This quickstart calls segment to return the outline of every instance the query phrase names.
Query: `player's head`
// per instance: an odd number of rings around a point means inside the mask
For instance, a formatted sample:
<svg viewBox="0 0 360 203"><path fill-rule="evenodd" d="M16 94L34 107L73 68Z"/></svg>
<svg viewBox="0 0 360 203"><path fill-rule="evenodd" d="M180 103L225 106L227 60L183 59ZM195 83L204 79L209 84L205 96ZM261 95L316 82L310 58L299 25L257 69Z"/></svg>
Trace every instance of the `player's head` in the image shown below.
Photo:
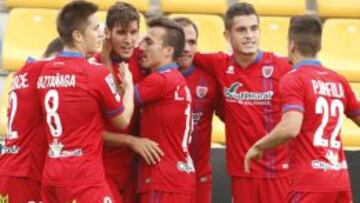
<svg viewBox="0 0 360 203"><path fill-rule="evenodd" d="M65 48L69 48L76 49L84 54L92 54L96 52L100 46L102 37L102 32L100 32L98 20L95 14L98 9L97 5L85 1L79 0L77 1L73 1L64 6L60 12L57 18L57 29L60 37L63 43Z"/></svg>
<svg viewBox="0 0 360 203"><path fill-rule="evenodd" d="M145 68L153 70L163 65L170 63L175 62L182 53L185 43L185 39L184 32L181 26L176 22L165 17L156 17L148 21L148 30L146 35L140 44L140 48L143 53L140 61L142 66Z"/></svg>
<svg viewBox="0 0 360 203"><path fill-rule="evenodd" d="M106 22L106 31L105 29L106 38L110 38L113 49L113 54L121 58L126 59L130 58L133 53L137 41L139 37L139 30L140 16L136 8L130 4L123 2L118 2L109 8L107 13Z"/></svg>
<svg viewBox="0 0 360 203"><path fill-rule="evenodd" d="M322 24L320 19L316 16L312 15L303 15L299 16L295 16L290 19L290 24L288 34L288 51L289 59L294 62L294 58L299 56L309 58L315 58L317 54L321 48Z"/></svg>
<svg viewBox="0 0 360 203"><path fill-rule="evenodd" d="M51 57L57 54L62 51L63 51L63 47L64 47L62 42L60 38L58 37L54 39L48 44L48 45L42 57L45 58Z"/></svg>
<svg viewBox="0 0 360 203"><path fill-rule="evenodd" d="M259 18L257 13L255 9L252 4L246 3L236 3L231 5L226 12L225 17L225 30L224 34L226 39L232 45L233 52L246 55L253 55L257 53L259 48L260 31L259 26Z"/></svg>
<svg viewBox="0 0 360 203"><path fill-rule="evenodd" d="M185 46L181 55L178 59L177 61L180 67L183 68L187 68L191 66L192 65L194 56L197 50L198 29L194 22L187 18L183 17L179 17L174 19L175 23L176 22L183 28L185 36Z"/></svg>

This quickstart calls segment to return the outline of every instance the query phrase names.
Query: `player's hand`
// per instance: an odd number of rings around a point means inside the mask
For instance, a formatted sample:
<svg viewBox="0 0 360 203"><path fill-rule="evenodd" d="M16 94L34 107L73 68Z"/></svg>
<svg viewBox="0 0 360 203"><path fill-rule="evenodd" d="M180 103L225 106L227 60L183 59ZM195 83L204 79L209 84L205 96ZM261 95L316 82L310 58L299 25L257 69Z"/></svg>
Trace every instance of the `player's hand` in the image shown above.
<svg viewBox="0 0 360 203"><path fill-rule="evenodd" d="M165 155L164 154L162 150L160 148L158 143L151 140L147 138L142 138L134 137L130 144L131 149L141 156L145 161L148 165L154 164L154 165L161 161L161 157Z"/></svg>
<svg viewBox="0 0 360 203"><path fill-rule="evenodd" d="M112 51L112 45L110 39L106 38L105 38L102 43L102 48L100 54L101 59L101 63L105 65L109 70L110 68L110 72L112 72L112 65L110 56Z"/></svg>
<svg viewBox="0 0 360 203"><path fill-rule="evenodd" d="M122 62L119 65L119 72L118 77L121 82L124 86L132 85L133 83L132 75L129 69L128 63Z"/></svg>
<svg viewBox="0 0 360 203"><path fill-rule="evenodd" d="M256 147L256 145L255 145L251 147L248 151L245 156L244 163L244 168L246 173L250 173L250 163L252 159L254 159L259 160L262 156L263 154L263 150L261 150Z"/></svg>

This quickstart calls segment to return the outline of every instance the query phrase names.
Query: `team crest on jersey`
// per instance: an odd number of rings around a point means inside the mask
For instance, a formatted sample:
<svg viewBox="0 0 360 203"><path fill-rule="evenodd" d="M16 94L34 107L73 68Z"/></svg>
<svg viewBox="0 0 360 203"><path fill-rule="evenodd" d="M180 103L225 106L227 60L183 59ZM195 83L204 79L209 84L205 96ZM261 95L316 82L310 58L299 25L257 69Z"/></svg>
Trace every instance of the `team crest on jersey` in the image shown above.
<svg viewBox="0 0 360 203"><path fill-rule="evenodd" d="M274 69L274 67L272 66L266 66L268 65L262 67L262 73L264 78L270 78L272 76Z"/></svg>
<svg viewBox="0 0 360 203"><path fill-rule="evenodd" d="M226 71L227 74L234 74L235 70L234 72L234 66L230 65Z"/></svg>
<svg viewBox="0 0 360 203"><path fill-rule="evenodd" d="M0 193L0 203L8 203L9 202L9 198L8 195L4 195L3 197Z"/></svg>
<svg viewBox="0 0 360 203"><path fill-rule="evenodd" d="M204 86L197 86L196 89L196 93L197 97L201 99L205 97L208 91L208 87Z"/></svg>

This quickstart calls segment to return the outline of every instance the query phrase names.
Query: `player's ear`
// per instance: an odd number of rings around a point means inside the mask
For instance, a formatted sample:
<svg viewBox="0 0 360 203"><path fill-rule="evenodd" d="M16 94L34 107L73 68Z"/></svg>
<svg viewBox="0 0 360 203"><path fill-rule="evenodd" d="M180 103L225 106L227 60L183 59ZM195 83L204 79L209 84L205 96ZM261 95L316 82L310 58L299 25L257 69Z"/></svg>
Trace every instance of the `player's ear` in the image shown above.
<svg viewBox="0 0 360 203"><path fill-rule="evenodd" d="M173 54L175 50L175 48L171 46L166 46L164 50L165 50L165 56L168 57L172 58Z"/></svg>
<svg viewBox="0 0 360 203"><path fill-rule="evenodd" d="M82 32L78 30L74 30L72 33L72 35L73 43L78 42L82 42L83 40L83 36Z"/></svg>
<svg viewBox="0 0 360 203"><path fill-rule="evenodd" d="M294 53L296 49L296 44L294 40L289 40L288 45L288 49L289 53Z"/></svg>
<svg viewBox="0 0 360 203"><path fill-rule="evenodd" d="M110 39L111 35L111 32L108 27L105 27L104 34L105 32L105 39Z"/></svg>

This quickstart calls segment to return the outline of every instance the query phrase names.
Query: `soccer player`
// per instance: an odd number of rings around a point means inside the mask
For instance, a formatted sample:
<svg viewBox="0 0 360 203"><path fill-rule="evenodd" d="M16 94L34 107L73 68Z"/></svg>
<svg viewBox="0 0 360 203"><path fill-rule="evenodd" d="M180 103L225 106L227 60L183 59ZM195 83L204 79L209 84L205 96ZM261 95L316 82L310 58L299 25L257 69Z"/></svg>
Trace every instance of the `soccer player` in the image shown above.
<svg viewBox="0 0 360 203"><path fill-rule="evenodd" d="M0 156L0 195L3 201L16 202L29 202L33 201L37 202L41 201L40 191L41 181L41 175L46 153L47 146L45 134L43 130L41 111L39 102L36 96L36 85L37 77L41 68L46 61L38 61L40 62L28 63L18 71L14 75L9 95L8 118L8 128L4 146Z"/></svg>
<svg viewBox="0 0 360 203"><path fill-rule="evenodd" d="M291 162L292 178L290 190L287 196L287 202L311 203L318 202L328 202L347 203L351 202L351 193L347 165L341 142L340 133L344 113L360 127L360 104L356 99L347 80L335 72L321 65L321 62L316 59L316 55L320 51L322 30L321 20L316 17L309 15L291 17L288 38L288 49L289 57L294 64L293 70L282 78L280 84L281 88L280 92L283 116L280 123L267 135L253 145L246 155L245 166L249 172L250 160L256 158L260 158L264 150L268 149L287 142L291 141Z"/></svg>
<svg viewBox="0 0 360 203"><path fill-rule="evenodd" d="M185 39L183 29L175 22L165 17L153 18L148 23L148 31L145 37L140 44L140 48L142 51L140 62L143 67L151 71L151 74L135 86L135 98L136 104L142 106L140 130L140 136L148 138L157 142L164 153L160 162L154 165L148 165L144 161L140 161L138 188L141 203L160 202L187 203L194 202L193 197L195 189L195 172L193 164L189 154L188 146L191 129L191 94L186 84L186 80L179 71L175 61L181 54L184 47L184 43Z"/></svg>
<svg viewBox="0 0 360 203"><path fill-rule="evenodd" d="M259 50L259 39L260 35L259 18L253 6L247 3L236 3L228 8L225 17L225 37L232 47L233 55L223 53L201 54L195 54L194 62L197 66L206 70L216 79L222 91L222 104L226 135L226 143L227 173L231 176L232 198L235 203L272 202L284 202L288 186L288 156L287 147L283 146L265 151L264 159L254 164L250 173L245 173L243 163L247 150L258 140L271 131L280 120L281 114L279 100L279 79L291 69L287 59L279 57L272 53Z"/></svg>
<svg viewBox="0 0 360 203"><path fill-rule="evenodd" d="M161 152L157 143L146 138L141 138L137 137L139 129L139 109L135 109L130 125L124 130L120 130L107 121L105 128L108 132L125 135L127 136L118 136L109 140L107 137L108 133L105 133L106 141L103 154L105 173L110 187L117 202L135 202L136 190L136 173L135 152L141 155L147 163L152 164L156 163ZM140 17L138 11L130 4L123 2L117 2L108 10L106 19L105 38L103 49L101 53L96 55L94 58L98 63L110 64L109 68L113 74L118 87L121 83L117 77L119 72L119 68L123 63L127 63L133 76L133 82L137 83L145 77L145 72L141 69L138 61L139 57L139 51L134 49L139 38L139 29Z"/></svg>
<svg viewBox="0 0 360 203"><path fill-rule="evenodd" d="M97 5L84 1L74 1L64 6L57 17L57 29L64 46L64 51L44 66L37 82L37 91L39 95L42 109L47 125L47 138L49 145L42 180L42 196L44 202L112 202L113 198L106 181L102 160L102 147L103 117L110 119L117 126L124 129L129 124L133 109L133 87L131 74L127 68L123 70L121 78L125 88L122 100L117 90L111 74L105 67L99 64L89 63L84 56L94 54L101 42L102 34L99 30L99 24L96 17Z"/></svg>
<svg viewBox="0 0 360 203"><path fill-rule="evenodd" d="M47 149L47 145L43 122L41 114L40 106L36 92L36 81L43 65L48 62L45 60L40 60L37 62L33 60L28 60L22 68L14 74L12 84L9 93L8 122L8 129L7 136L5 140L6 144L0 155L0 200L12 202L41 202L41 197L40 192L41 176ZM43 57L46 58L61 51L63 47L53 45L55 44L50 42ZM28 112L32 112L30 116Z"/></svg>
<svg viewBox="0 0 360 203"><path fill-rule="evenodd" d="M220 96L216 81L208 74L204 71L196 67L193 63L193 59L197 49L198 30L195 24L188 18L179 17L174 19L174 21L180 24L183 28L185 35L185 46L182 54L178 59L179 69L185 77L192 96L192 106L193 130L191 136L191 142L189 146L189 151L194 163L196 174L196 188L195 203L210 203L211 201L212 180L210 158L211 137L212 127L212 119L215 109L218 108Z"/></svg>

